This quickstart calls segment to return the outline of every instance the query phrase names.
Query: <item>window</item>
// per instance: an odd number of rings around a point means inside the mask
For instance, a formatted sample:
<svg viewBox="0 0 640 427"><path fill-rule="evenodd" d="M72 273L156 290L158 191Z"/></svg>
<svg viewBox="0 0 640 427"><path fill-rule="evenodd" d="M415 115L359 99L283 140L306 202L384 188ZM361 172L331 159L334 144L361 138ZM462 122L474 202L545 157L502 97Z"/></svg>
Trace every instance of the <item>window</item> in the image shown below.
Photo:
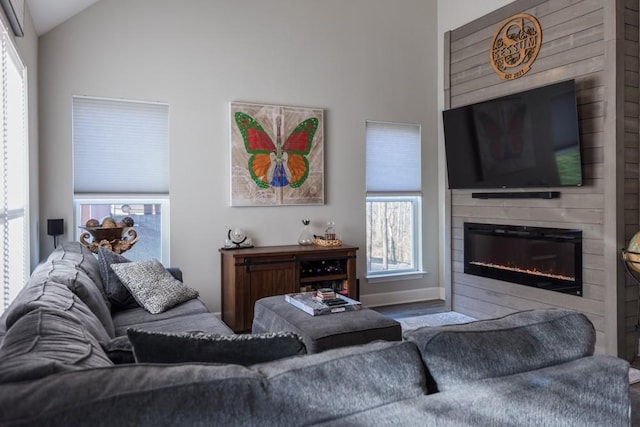
<svg viewBox="0 0 640 427"><path fill-rule="evenodd" d="M163 213L168 211L168 200L164 198L155 199L131 198L123 196L114 199L102 198L75 198L75 217L79 225L85 224L90 219L96 219L101 220L106 217L113 217L117 222L128 216L134 220L134 229L139 239L125 255L129 260L147 260L153 258L160 260L168 266L169 261L165 255L169 253L168 241L161 236L168 236L168 220ZM82 231L79 227L78 234Z"/></svg>
<svg viewBox="0 0 640 427"><path fill-rule="evenodd" d="M3 289L0 308L0 313L4 311L22 288L28 277L28 254L29 250L28 219L28 144L26 128L26 70L15 50L7 30L0 21L0 37L2 41L1 62L2 60L1 75L2 83L0 90L2 101L1 110L2 140L1 144L2 156L0 163L1 172L0 201L0 237L2 241L2 256L0 260L0 268L2 272Z"/></svg>
<svg viewBox="0 0 640 427"><path fill-rule="evenodd" d="M106 217L113 217L117 222L126 216L133 218L138 240L125 256L133 260L156 258L165 264L169 264L169 199L168 108L167 104L86 97L73 97L74 204L77 239L82 231L79 227L85 225L90 218L101 222Z"/></svg>
<svg viewBox="0 0 640 427"><path fill-rule="evenodd" d="M366 242L367 278L395 276L420 273L422 269L421 260L421 172L420 149L420 125L367 121L366 126L366 183L367 187L366 200Z"/></svg>

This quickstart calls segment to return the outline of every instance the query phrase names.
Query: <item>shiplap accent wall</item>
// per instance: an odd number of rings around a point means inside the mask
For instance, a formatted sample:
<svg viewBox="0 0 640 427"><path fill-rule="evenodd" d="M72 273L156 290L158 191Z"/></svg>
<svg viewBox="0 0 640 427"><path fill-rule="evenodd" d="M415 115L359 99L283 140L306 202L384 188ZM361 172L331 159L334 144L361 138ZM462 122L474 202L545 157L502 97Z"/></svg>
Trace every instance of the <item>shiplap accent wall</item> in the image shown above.
<svg viewBox="0 0 640 427"><path fill-rule="evenodd" d="M639 196L640 190L639 181L640 177L639 168L639 141L640 97L639 93L640 81L640 47L639 43L640 29L640 2L636 0L625 1L624 20L624 97L624 204L624 241L628 242L640 228L639 223L640 200ZM624 322L625 330L625 352L626 356L638 354L638 346L635 329L635 325L638 321L637 314L638 284L625 274L626 281Z"/></svg>
<svg viewBox="0 0 640 427"><path fill-rule="evenodd" d="M451 300L453 310L482 319L499 316L520 310L548 307L575 309L586 314L596 327L596 351L632 358L636 349L635 332L637 291L634 283L626 277L620 258L620 250L639 227L638 174L638 0L603 0L518 0L445 35L445 102L447 109L569 79L576 81L581 136L584 186L571 188L554 188L562 193L560 198L551 200L527 199L473 199L469 190L452 190L448 219L451 235ZM501 281L463 274L463 225L464 221L517 225L581 229L583 233L583 298ZM538 56L527 75L515 80L503 81L494 73L488 61L488 48L495 31L504 19L523 11L539 19L542 30L542 45Z"/></svg>

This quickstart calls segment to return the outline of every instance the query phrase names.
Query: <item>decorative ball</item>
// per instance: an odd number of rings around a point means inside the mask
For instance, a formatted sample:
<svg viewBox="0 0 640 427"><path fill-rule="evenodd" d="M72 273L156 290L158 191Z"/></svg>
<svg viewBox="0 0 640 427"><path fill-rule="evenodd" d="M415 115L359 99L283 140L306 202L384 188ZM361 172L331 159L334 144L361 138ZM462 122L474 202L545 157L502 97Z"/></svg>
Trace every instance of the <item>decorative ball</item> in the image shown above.
<svg viewBox="0 0 640 427"><path fill-rule="evenodd" d="M127 227L131 227L134 226L134 219L129 216L127 216L123 218L121 222Z"/></svg>
<svg viewBox="0 0 640 427"><path fill-rule="evenodd" d="M86 222L85 226L89 228L98 227L101 225L97 219L90 219Z"/></svg>
<svg viewBox="0 0 640 427"><path fill-rule="evenodd" d="M630 268L640 273L640 231L633 236L629 242L627 249L628 252L625 255L625 260Z"/></svg>
<svg viewBox="0 0 640 427"><path fill-rule="evenodd" d="M117 224L115 220L111 217L107 217L103 219L101 227L106 228L116 228L117 226Z"/></svg>

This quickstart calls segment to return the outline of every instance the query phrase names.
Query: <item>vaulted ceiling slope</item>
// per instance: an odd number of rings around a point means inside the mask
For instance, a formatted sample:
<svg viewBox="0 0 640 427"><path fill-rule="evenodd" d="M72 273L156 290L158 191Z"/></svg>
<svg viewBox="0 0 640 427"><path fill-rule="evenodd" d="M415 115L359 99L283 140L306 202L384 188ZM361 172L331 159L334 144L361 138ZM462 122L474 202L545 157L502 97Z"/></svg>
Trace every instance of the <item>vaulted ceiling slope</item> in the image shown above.
<svg viewBox="0 0 640 427"><path fill-rule="evenodd" d="M30 11L35 29L38 36L42 35L73 16L100 0L26 0L28 7Z"/></svg>

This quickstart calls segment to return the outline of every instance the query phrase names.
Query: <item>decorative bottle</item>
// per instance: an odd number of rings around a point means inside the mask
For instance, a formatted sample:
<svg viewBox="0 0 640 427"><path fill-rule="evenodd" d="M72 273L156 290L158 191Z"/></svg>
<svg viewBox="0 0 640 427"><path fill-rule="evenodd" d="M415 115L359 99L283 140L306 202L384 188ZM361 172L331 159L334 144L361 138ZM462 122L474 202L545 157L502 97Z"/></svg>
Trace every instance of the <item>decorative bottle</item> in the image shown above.
<svg viewBox="0 0 640 427"><path fill-rule="evenodd" d="M335 224L332 220L327 223L327 227L325 231L325 239L328 240L334 240L336 239Z"/></svg>
<svg viewBox="0 0 640 427"><path fill-rule="evenodd" d="M302 222L304 226L303 229L298 238L298 244L301 245L312 245L313 243L313 236L309 230L310 219L303 219Z"/></svg>

